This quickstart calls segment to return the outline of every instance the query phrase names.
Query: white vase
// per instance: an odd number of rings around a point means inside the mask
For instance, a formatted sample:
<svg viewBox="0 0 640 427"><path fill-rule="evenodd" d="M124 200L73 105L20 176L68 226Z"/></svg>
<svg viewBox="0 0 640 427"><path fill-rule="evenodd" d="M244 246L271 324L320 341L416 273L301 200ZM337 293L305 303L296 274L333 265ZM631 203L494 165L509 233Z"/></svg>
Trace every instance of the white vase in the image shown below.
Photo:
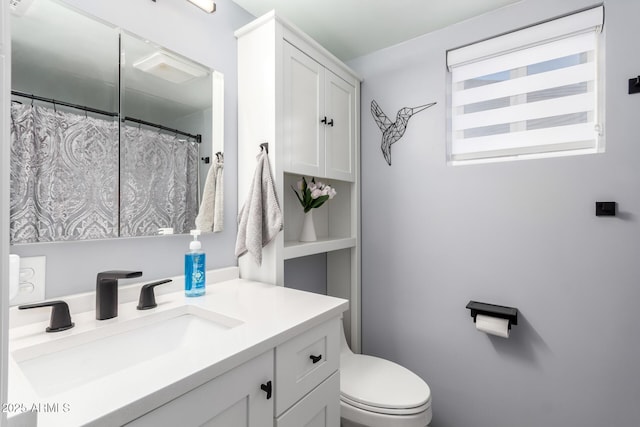
<svg viewBox="0 0 640 427"><path fill-rule="evenodd" d="M313 218L312 214L313 210L311 210L305 214L301 231L299 241L304 242L313 242L317 240Z"/></svg>

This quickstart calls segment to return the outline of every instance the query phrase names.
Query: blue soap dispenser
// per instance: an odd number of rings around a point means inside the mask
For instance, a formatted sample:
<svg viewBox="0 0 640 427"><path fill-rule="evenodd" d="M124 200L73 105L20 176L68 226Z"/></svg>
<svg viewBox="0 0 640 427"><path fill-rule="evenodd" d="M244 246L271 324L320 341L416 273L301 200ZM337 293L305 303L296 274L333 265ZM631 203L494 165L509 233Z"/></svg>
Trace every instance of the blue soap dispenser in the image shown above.
<svg viewBox="0 0 640 427"><path fill-rule="evenodd" d="M202 231L199 230L191 230L190 234L193 236L194 240L190 242L189 248L189 252L185 254L185 295L188 297L195 297L205 295L206 276L206 257L201 248L201 242L197 240Z"/></svg>

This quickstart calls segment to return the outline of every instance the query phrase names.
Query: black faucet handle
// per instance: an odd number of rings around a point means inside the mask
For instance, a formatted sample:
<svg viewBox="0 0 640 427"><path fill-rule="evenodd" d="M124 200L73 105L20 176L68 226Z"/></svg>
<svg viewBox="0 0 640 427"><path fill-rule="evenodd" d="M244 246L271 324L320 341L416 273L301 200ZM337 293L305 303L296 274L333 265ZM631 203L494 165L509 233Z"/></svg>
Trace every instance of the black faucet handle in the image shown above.
<svg viewBox="0 0 640 427"><path fill-rule="evenodd" d="M57 332L66 330L74 327L74 323L71 320L68 304L64 301L60 300L52 301L32 304L22 305L17 308L21 310L45 307L52 307L50 322L50 326L46 328L46 332Z"/></svg>
<svg viewBox="0 0 640 427"><path fill-rule="evenodd" d="M140 271L113 270L108 271L104 271L97 274L97 280L99 281L104 279L111 280L123 279L134 278L142 276L142 272Z"/></svg>
<svg viewBox="0 0 640 427"><path fill-rule="evenodd" d="M157 306L155 299L154 287L173 281L170 279L166 279L143 285L140 292L139 303L137 307L138 310L144 310L154 308Z"/></svg>

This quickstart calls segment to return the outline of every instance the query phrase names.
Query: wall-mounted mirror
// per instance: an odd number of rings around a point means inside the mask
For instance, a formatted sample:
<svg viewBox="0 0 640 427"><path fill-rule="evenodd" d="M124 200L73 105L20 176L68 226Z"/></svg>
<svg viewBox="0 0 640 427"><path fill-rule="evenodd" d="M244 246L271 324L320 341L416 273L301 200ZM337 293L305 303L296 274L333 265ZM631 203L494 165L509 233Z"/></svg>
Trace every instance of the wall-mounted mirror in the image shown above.
<svg viewBox="0 0 640 427"><path fill-rule="evenodd" d="M220 231L220 224L213 224L213 218L222 217L222 200L214 193L222 187L223 150L222 143L222 74L145 40L78 12L55 0L20 1L12 8L11 25L12 47L11 176L10 233L11 244L154 235L167 232L186 233L198 225L205 231ZM202 199L210 201L199 214ZM207 194L202 194L207 183Z"/></svg>
<svg viewBox="0 0 640 427"><path fill-rule="evenodd" d="M120 159L122 183L120 197L121 236L133 236L157 234L158 227L169 227L180 232L187 232L195 227L195 220L200 200L199 181L200 157L211 157L211 152L201 155L201 141L211 141L212 93L211 71L200 65L171 53L159 46L123 32L121 36L121 96Z"/></svg>

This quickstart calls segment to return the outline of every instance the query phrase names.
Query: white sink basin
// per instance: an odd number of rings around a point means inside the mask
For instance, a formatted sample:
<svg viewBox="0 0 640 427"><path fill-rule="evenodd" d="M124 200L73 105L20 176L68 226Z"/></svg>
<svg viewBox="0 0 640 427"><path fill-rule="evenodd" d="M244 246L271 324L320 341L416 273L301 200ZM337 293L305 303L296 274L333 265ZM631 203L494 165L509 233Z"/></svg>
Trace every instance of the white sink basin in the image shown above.
<svg viewBox="0 0 640 427"><path fill-rule="evenodd" d="M228 330L243 323L242 321L213 312L189 305L132 320L106 325L90 331L60 338L52 337L51 341L13 351L12 355L26 377L40 397L47 397L64 392L156 358L175 356L175 353L194 349L201 340L211 340Z"/></svg>

